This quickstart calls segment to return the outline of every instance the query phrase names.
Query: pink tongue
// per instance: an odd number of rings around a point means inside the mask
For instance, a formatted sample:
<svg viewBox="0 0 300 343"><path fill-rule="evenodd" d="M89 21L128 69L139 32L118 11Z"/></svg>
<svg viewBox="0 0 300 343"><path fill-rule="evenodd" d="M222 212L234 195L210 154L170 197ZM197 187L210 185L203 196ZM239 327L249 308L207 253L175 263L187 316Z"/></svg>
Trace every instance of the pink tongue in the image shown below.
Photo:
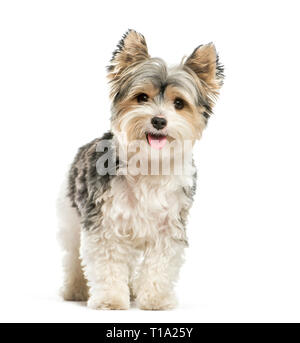
<svg viewBox="0 0 300 343"><path fill-rule="evenodd" d="M149 134L148 135L148 141L151 147L158 150L163 148L165 145L167 141L167 140L166 136L159 137Z"/></svg>

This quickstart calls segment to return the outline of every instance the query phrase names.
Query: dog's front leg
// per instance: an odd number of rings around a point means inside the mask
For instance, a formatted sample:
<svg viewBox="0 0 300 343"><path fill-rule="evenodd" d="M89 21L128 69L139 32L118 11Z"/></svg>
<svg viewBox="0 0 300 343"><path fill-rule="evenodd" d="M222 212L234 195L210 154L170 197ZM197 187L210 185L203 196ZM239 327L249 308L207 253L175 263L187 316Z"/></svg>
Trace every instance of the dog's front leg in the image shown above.
<svg viewBox="0 0 300 343"><path fill-rule="evenodd" d="M136 294L136 300L139 308L146 310L165 310L173 308L178 304L174 292L174 284L178 278L179 270L182 264L184 245L180 242L176 241L171 238L164 238L155 243L148 245L145 254L144 260L141 266L139 275L135 282L134 286Z"/></svg>
<svg viewBox="0 0 300 343"><path fill-rule="evenodd" d="M83 230L81 236L81 255L85 277L88 281L89 289L89 294L88 307L96 309L128 309L130 304L130 295L128 283L129 273L127 260L129 255L129 248L125 245L113 239L107 239L101 235L101 230L91 231Z"/></svg>

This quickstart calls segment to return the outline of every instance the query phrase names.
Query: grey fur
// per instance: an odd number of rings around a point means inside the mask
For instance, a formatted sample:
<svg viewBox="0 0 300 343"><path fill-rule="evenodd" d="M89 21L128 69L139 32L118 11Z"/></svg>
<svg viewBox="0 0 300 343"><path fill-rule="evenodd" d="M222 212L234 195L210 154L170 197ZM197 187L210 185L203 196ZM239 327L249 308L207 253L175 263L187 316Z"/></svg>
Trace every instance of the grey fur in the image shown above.
<svg viewBox="0 0 300 343"><path fill-rule="evenodd" d="M178 67L169 70L163 60L159 58L149 58L119 78L117 83L112 86L116 88L112 106L112 111L113 115L112 118L116 117L118 113L115 109L115 105L120 101L121 101L125 98L136 96L135 90L141 88L146 84L151 84L156 88L160 90L159 95L162 98L165 88L169 85L186 90L193 96L195 106L203 106L206 110L204 115L207 119L211 115L212 111L209 99L206 94L197 87L189 68L187 68L183 65L179 65Z"/></svg>
<svg viewBox="0 0 300 343"><path fill-rule="evenodd" d="M93 229L93 225L95 221L102 217L101 204L96 204L95 199L101 194L109 189L111 180L116 175L111 175L109 172L104 175L100 175L97 171L97 161L105 152L98 151L97 147L102 140L109 140L113 143L113 133L108 132L100 138L98 138L80 148L70 169L68 181L68 193L73 207L75 207L80 215L82 222L83 228L88 229ZM115 157L115 165L117 169L119 165L119 161L117 157Z"/></svg>
<svg viewBox="0 0 300 343"><path fill-rule="evenodd" d="M116 176L115 174L108 172L102 176L97 169L97 162L105 152L98 150L99 144L104 140L109 140L111 143L111 151L114 151L113 146L113 135L111 132L107 132L100 138L98 138L80 148L76 156L69 172L68 183L68 195L71 201L72 206L77 210L80 216L83 229L88 230L92 230L97 227L96 222L101 222L102 214L102 203L98 204L96 200L101 195L107 191L110 187L111 180L115 177L123 177L122 175ZM196 183L197 175L196 172L193 176L193 187L184 187L183 191L189 198L192 202L196 189ZM114 158L113 163L118 171L118 169L120 164L119 157L109 153L109 156ZM181 221L185 230L187 212L186 214L184 209L180 214Z"/></svg>
<svg viewBox="0 0 300 343"><path fill-rule="evenodd" d="M135 97L138 89L142 89L145 84L151 84L160 91L157 97L157 101L162 101L166 87L170 85L181 88L191 96L195 106L200 106L205 109L201 112L206 121L212 113L212 106L214 102L214 92L204 83L200 81L200 85L195 80L195 75L193 71L183 63L174 68L168 69L165 62L159 58L151 58L147 54L147 46L144 38L141 34L141 43L145 49L144 60L136 62L132 61L132 65L116 76L111 80L112 94L113 98L112 105L112 119L114 119L119 115L116 104L126 98ZM109 131L101 138L96 139L79 149L71 168L69 175L69 196L71 200L72 206L76 208L82 219L82 224L85 229L92 229L96 220L102 217L101 208L101 204L96 204L95 199L108 190L112 179L117 176L108 172L105 174L97 172L97 160L105 153L97 150L97 145L103 140L110 140L113 146L113 134ZM124 53L124 46L126 37L133 31L129 30L123 37L113 55L111 62L113 62L118 54ZM196 184L196 173L193 177L194 183L192 187L182 189L191 201L195 192ZM216 66L216 78L221 82L223 78L223 66L221 66L217 55ZM118 168L119 164L119 160L118 156L111 155L110 159L115 160L113 164ZM112 63L108 69L109 72L115 71ZM185 214L183 213L181 217L182 222L185 223ZM127 61L130 55L127 51Z"/></svg>

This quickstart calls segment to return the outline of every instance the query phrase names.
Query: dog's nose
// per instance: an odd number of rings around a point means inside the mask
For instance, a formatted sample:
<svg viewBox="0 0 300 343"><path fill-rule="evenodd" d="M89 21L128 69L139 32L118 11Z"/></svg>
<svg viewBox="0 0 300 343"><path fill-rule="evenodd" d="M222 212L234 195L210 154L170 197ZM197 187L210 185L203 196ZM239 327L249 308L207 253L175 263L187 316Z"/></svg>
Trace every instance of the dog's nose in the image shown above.
<svg viewBox="0 0 300 343"><path fill-rule="evenodd" d="M158 130L163 129L167 124L167 120L161 117L153 117L151 121L152 124L154 128L156 128Z"/></svg>

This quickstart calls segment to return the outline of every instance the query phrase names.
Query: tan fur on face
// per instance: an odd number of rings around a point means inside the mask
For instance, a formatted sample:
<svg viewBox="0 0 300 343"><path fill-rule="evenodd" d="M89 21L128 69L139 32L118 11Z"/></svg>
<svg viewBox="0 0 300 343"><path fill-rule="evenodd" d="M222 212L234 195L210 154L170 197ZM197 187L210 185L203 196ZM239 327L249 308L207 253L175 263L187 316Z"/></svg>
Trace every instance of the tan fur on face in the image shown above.
<svg viewBox="0 0 300 343"><path fill-rule="evenodd" d="M149 97L149 100L153 100L155 96L157 96L159 92L159 89L155 88L151 83L146 83L140 87L132 89L130 93L130 95L133 99L133 101L137 102L136 99L136 97L140 94L144 93L145 94ZM121 104L122 106L122 103Z"/></svg>
<svg viewBox="0 0 300 343"><path fill-rule="evenodd" d="M126 117L124 120L124 116L129 116L130 111L129 110L126 114L126 111L124 111L124 115L120 118L118 118L115 122L115 126L112 127L120 132L126 132L126 134L128 142L131 142L138 139L145 139L145 133L144 129L145 123L149 118L149 116L147 115L134 116L130 119L128 121Z"/></svg>
<svg viewBox="0 0 300 343"><path fill-rule="evenodd" d="M183 109L175 109L178 115L183 116L189 123L193 132L193 136L188 138L194 140L199 139L203 130L205 126L205 123L200 113L204 110L200 106L196 106L189 101L191 100L187 98L178 88L172 86L168 86L165 91L164 96L166 100L173 105L176 98L180 98L184 101L184 105Z"/></svg>
<svg viewBox="0 0 300 343"><path fill-rule="evenodd" d="M126 133L128 141L140 139L145 139L145 132L157 133L151 124L151 118L158 115L165 116L169 123L162 133L176 140L195 140L200 138L209 116L210 116L222 82L222 68L218 63L218 57L214 45L210 44L198 47L183 64L169 69L162 59L150 58L144 37L134 31L130 31L121 42L109 68L111 81L112 115L112 127L114 133ZM177 97L182 98L185 102L184 108L180 110L174 108L174 101ZM137 95L144 92L149 98L147 103L137 103Z"/></svg>
<svg viewBox="0 0 300 343"><path fill-rule="evenodd" d="M139 88L131 90L130 96L126 98L121 101L116 105L116 109L118 114L113 121L113 126L114 130L121 132L124 128L124 124L127 120L126 115L132 112L141 108L141 115L137 116L133 116L130 120L130 124L125 126L128 128L126 131L128 141L132 141L138 139L144 139L144 134L143 129L146 120L149 120L150 115L143 114L142 108L143 104L139 104L137 100L137 96L142 93L144 93L149 96L149 101L153 100L159 91L150 83Z"/></svg>
<svg viewBox="0 0 300 343"><path fill-rule="evenodd" d="M158 115L164 115L168 121L167 130L169 134L175 130L179 133L182 129L182 124L189 130L179 139L185 139L194 141L200 138L206 123L205 119L201 114L204 109L193 102L193 98L182 89L172 86L167 86L163 94L160 94L160 89L156 88L152 85L146 85L139 89L131 96L117 103L116 104L117 115L114 117L112 125L114 132L126 132L128 142L138 139L145 139L145 134L149 129L151 118ZM176 98L180 98L184 100L184 108L180 110L174 108L174 102ZM138 103L136 96L141 93L147 94L149 98L147 103ZM172 141L174 137L168 135L168 140Z"/></svg>

